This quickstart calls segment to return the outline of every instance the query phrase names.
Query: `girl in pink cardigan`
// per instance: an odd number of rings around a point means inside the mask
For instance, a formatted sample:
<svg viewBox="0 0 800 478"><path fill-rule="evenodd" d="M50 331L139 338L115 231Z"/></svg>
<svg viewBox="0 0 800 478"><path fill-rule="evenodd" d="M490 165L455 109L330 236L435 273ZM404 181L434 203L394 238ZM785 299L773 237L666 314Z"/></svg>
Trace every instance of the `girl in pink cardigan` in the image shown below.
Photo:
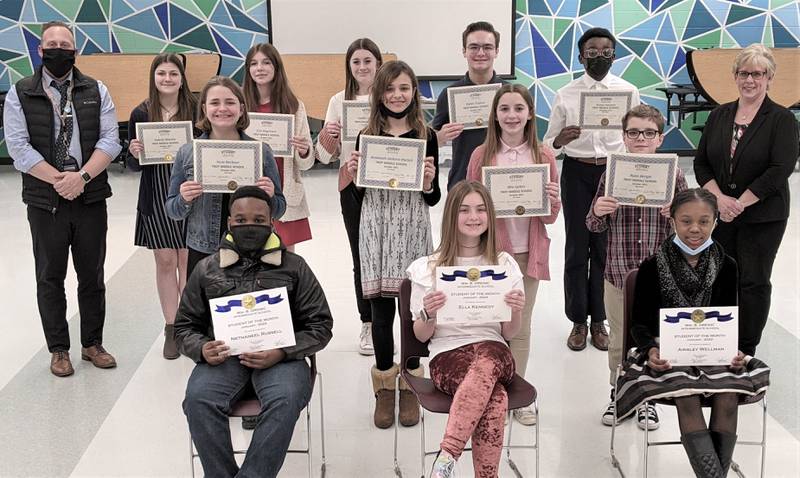
<svg viewBox="0 0 800 478"><path fill-rule="evenodd" d="M489 126L485 143L474 150L468 166L467 179L481 181L483 166L504 166L534 164L550 164L550 181L545 185L551 206L550 215L543 216L501 219L496 219L496 232L499 249L512 255L523 272L526 303L523 311L521 331L510 341L510 347L515 361L517 373L524 378L530 350L531 322L532 311L540 280L549 280L549 254L550 242L545 225L554 223L561 208L558 173L553 152L537 143L533 98L525 87L517 84L504 84L495 95L489 120ZM530 408L514 410L514 418L523 425L535 424L535 415Z"/></svg>

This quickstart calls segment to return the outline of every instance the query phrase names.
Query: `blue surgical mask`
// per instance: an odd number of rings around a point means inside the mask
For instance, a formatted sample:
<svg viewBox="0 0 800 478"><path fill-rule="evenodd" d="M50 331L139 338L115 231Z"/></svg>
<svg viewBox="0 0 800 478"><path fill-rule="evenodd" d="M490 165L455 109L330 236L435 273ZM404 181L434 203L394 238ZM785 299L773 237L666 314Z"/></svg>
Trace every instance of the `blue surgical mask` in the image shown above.
<svg viewBox="0 0 800 478"><path fill-rule="evenodd" d="M686 254L691 256L695 256L699 254L705 250L710 247L714 242L710 235L707 240L700 246L696 249L693 249L679 239L676 233L673 237L673 242L680 250Z"/></svg>

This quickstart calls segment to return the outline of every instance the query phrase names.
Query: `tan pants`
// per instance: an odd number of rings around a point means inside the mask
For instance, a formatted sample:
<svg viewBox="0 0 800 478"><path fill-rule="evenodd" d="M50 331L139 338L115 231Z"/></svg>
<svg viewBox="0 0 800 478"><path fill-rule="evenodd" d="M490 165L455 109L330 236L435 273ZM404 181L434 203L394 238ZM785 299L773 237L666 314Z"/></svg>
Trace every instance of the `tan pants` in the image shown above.
<svg viewBox="0 0 800 478"><path fill-rule="evenodd" d="M515 361L516 373L524 378L527 366L530 351L532 320L532 311L534 306L539 284L539 280L527 276L525 272L527 268L529 253L522 253L513 255L524 276L523 283L526 302L522 314L522 324L519 332L509 343L510 348Z"/></svg>
<svg viewBox="0 0 800 478"><path fill-rule="evenodd" d="M604 279L604 300L606 316L609 323L609 335L608 362L610 373L610 383L613 387L616 375L617 366L621 363L623 356L623 337L624 315L624 305L623 290L614 286L608 281Z"/></svg>

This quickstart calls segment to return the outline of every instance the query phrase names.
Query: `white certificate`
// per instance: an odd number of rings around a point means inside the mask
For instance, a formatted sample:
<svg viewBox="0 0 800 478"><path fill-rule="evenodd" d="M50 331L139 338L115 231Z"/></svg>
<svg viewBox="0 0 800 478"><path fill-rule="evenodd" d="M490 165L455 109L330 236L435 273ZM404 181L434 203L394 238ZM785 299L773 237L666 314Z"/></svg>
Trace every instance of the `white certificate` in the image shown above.
<svg viewBox="0 0 800 478"><path fill-rule="evenodd" d="M672 201L674 194L678 162L678 156L674 154L653 154L611 153L607 161L605 184L605 195L616 198L620 205L647 207L660 207Z"/></svg>
<svg viewBox="0 0 800 478"><path fill-rule="evenodd" d="M379 136L361 135L360 140L360 148L361 158L359 162L356 178L356 186L361 187L401 190L422 191L424 180L424 163L426 147L426 141L421 139L402 138Z"/></svg>
<svg viewBox="0 0 800 478"><path fill-rule="evenodd" d="M491 84L457 87L451 87L447 89L448 98L449 118L450 122L463 124L465 130L474 129L487 128L488 124L489 116L494 97L497 91L502 85L501 83L492 83Z"/></svg>
<svg viewBox="0 0 800 478"><path fill-rule="evenodd" d="M263 351L296 345L292 319L286 286L278 288L222 297L209 300L215 339L224 341L230 348L230 355L238 355L242 353Z"/></svg>
<svg viewBox="0 0 800 478"><path fill-rule="evenodd" d="M290 141L294 135L294 124L295 116L291 114L263 113L248 113L250 122L245 134L253 138L268 144L272 150L274 156L286 157L293 156L294 152L293 146Z"/></svg>
<svg viewBox="0 0 800 478"><path fill-rule="evenodd" d="M367 126L371 110L369 101L345 100L343 103L341 119L341 140L344 142L355 142L359 133Z"/></svg>
<svg viewBox="0 0 800 478"><path fill-rule="evenodd" d="M512 280L507 275L508 270L505 266L487 265L488 266L442 267L436 267L436 290L444 293L447 298L443 307L436 314L438 324L476 324L500 322L506 322L511 320L511 308L505 304L505 296L512 288Z"/></svg>
<svg viewBox="0 0 800 478"><path fill-rule="evenodd" d="M678 308L660 309L660 328L659 337L660 358L668 360L672 366L698 366L729 365L738 352L738 307L701 307L697 308Z"/></svg>
<svg viewBox="0 0 800 478"><path fill-rule="evenodd" d="M550 203L545 186L550 177L549 164L534 164L530 165L506 166L491 166L482 168L482 181L489 191L496 210L496 217L501 218L526 217L550 215L551 211Z"/></svg>
<svg viewBox="0 0 800 478"><path fill-rule="evenodd" d="M173 122L142 122L136 123L136 137L143 143L143 151L138 158L140 165L165 164L173 162L179 148L183 145L192 141L193 137L193 125L191 121L177 121Z"/></svg>
<svg viewBox="0 0 800 478"><path fill-rule="evenodd" d="M622 130L622 118L632 107L632 91L623 91L605 90L603 91L580 91L580 104L579 125L582 129L591 130Z"/></svg>
<svg viewBox="0 0 800 478"><path fill-rule="evenodd" d="M239 186L254 185L262 175L262 146L260 141L244 141L194 140L194 180L201 183L204 193L233 193Z"/></svg>

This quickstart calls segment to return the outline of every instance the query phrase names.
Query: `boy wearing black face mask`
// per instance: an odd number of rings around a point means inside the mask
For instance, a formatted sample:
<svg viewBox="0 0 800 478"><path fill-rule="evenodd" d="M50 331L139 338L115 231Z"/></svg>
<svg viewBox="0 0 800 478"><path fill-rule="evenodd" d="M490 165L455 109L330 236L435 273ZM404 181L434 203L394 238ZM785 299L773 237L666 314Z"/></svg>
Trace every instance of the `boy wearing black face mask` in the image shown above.
<svg viewBox="0 0 800 478"><path fill-rule="evenodd" d="M179 351L197 363L187 385L183 407L206 476L277 476L285 457L298 416L310 399L312 385L309 367L305 359L323 349L332 338L332 319L324 293L311 270L301 257L286 250L277 235L272 232L271 215L271 198L261 188L250 186L238 189L230 198L229 232L225 236L218 252L200 261L191 275L182 296L175 322L175 340ZM286 286L295 334L296 346L230 356L228 347L222 340L215 340L208 299L270 289ZM247 385L251 383L263 405L241 472L230 450L229 418L225 413Z"/></svg>
<svg viewBox="0 0 800 478"><path fill-rule="evenodd" d="M78 281L78 299L81 323L82 358L101 368L116 367L115 358L102 347L105 315L104 261L105 257L107 224L106 199L112 195L105 169L121 150L115 108L105 85L83 74L74 67L76 53L74 36L69 26L61 22L50 22L43 25L39 52L43 62L32 75L17 82L7 94L4 111L4 128L8 149L16 167L22 174L22 198L26 206L33 244L36 271L38 305L48 349L51 353L51 374L62 377L75 373L69 356L70 340L66 316L65 280L69 255L71 250Z"/></svg>
<svg viewBox="0 0 800 478"><path fill-rule="evenodd" d="M620 130L602 130L582 131L579 125L581 91L625 90L632 91L631 108L640 104L638 91L634 85L610 73L615 55L616 40L610 32L603 28L593 28L586 31L578 41L579 58L587 74L570 82L558 91L552 109L548 127L543 142L557 153L564 153L561 175L561 195L566 231L564 275L565 313L573 325L566 345L572 350L578 351L586 348L587 336L591 330L592 344L600 350L608 350L608 336L604 325L605 315L603 296L603 286L607 241L605 232L593 233L586 228L585 220L601 178L604 174L607 154L614 152L626 152ZM591 315L591 325L587 328L587 317Z"/></svg>

